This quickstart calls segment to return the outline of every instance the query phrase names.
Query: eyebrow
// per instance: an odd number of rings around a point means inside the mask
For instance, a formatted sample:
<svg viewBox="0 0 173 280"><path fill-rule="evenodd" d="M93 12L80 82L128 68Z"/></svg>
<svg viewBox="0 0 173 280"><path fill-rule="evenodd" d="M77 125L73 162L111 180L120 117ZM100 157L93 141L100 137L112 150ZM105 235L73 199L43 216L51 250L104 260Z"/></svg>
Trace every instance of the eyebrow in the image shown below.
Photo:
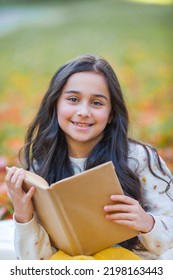
<svg viewBox="0 0 173 280"><path fill-rule="evenodd" d="M63 92L66 94L70 94L74 93L77 94L81 94L81 92L76 90L70 90ZM92 96L97 97L103 98L108 101L108 98L103 94L92 94Z"/></svg>

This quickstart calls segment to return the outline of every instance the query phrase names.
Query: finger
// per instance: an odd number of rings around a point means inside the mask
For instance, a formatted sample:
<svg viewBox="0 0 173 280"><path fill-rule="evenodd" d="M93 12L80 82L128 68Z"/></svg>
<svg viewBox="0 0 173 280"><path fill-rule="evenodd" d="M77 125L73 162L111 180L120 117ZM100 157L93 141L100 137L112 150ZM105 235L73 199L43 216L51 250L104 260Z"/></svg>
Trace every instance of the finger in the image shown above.
<svg viewBox="0 0 173 280"><path fill-rule="evenodd" d="M106 212L131 212L132 210L132 206L127 204L115 204L113 205L108 205L104 206L105 213Z"/></svg>
<svg viewBox="0 0 173 280"><path fill-rule="evenodd" d="M24 170L22 169L17 169L16 171L11 178L11 184L15 185L17 182L19 177L23 177L24 173Z"/></svg>
<svg viewBox="0 0 173 280"><path fill-rule="evenodd" d="M15 184L12 184L11 181L8 185L9 193L12 200L16 197L16 195L22 199L24 192L22 188L23 181L25 176L24 171L20 171L22 172L18 172L18 175L16 181L15 179Z"/></svg>
<svg viewBox="0 0 173 280"><path fill-rule="evenodd" d="M15 180L15 190L19 192L23 191L22 187L25 176L25 174L24 170L20 170L17 174Z"/></svg>
<svg viewBox="0 0 173 280"><path fill-rule="evenodd" d="M115 202L121 202L127 204L132 204L130 205L136 204L137 201L134 199L125 195L111 195L111 200Z"/></svg>
<svg viewBox="0 0 173 280"><path fill-rule="evenodd" d="M139 231L139 229L137 225L135 225L137 224L133 222L135 221L125 220L113 220L113 222L118 224L124 226L128 227L137 231Z"/></svg>
<svg viewBox="0 0 173 280"><path fill-rule="evenodd" d="M26 194L26 198L28 201L31 200L34 195L36 190L34 190L36 189L32 186Z"/></svg>
<svg viewBox="0 0 173 280"><path fill-rule="evenodd" d="M134 221L136 217L134 214L130 213L113 213L115 214L110 214L106 215L106 219L111 220L123 220Z"/></svg>
<svg viewBox="0 0 173 280"><path fill-rule="evenodd" d="M24 192L22 188L22 186L24 178L24 174L23 172L19 172L19 174L14 185L13 183L12 185L11 180L8 184L8 193L10 198L13 203L14 207L20 202L21 202L23 198Z"/></svg>
<svg viewBox="0 0 173 280"><path fill-rule="evenodd" d="M7 173L5 177L5 181L7 182L11 181L11 177L13 176L16 171L16 167L12 166L14 167L8 168L8 169Z"/></svg>

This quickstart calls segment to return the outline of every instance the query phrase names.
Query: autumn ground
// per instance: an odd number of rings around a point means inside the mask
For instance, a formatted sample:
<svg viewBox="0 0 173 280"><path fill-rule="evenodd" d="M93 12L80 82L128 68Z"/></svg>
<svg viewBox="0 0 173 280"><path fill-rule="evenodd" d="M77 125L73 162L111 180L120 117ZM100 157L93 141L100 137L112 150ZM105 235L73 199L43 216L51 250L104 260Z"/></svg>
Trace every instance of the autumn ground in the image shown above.
<svg viewBox="0 0 173 280"><path fill-rule="evenodd" d="M113 66L120 80L130 112L131 126L129 134L139 140L150 143L157 147L161 155L166 161L171 170L173 170L173 78L173 59L172 52L173 38L172 34L173 26L173 5L164 5L137 3L129 1L107 0L79 1L52 1L48 4L34 3L19 5L0 5L0 57L1 65L0 90L0 192L4 194L0 196L0 218L11 217L11 206L5 193L4 175L6 165L18 165L17 154L23 143L24 135L28 124L33 116L53 74L61 64L74 57L84 53L95 53L104 56Z"/></svg>

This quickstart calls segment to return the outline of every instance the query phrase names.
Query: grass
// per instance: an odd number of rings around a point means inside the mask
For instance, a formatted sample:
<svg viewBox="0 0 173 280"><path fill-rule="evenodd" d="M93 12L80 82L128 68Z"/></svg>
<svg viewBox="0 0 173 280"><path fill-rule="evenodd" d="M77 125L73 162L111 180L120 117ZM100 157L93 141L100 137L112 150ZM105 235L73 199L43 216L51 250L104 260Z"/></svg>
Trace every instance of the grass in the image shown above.
<svg viewBox="0 0 173 280"><path fill-rule="evenodd" d="M22 144L26 127L33 116L53 74L61 64L74 57L86 53L94 53L104 56L113 66L120 80L129 108L132 125L130 132L132 136L160 147L172 147L172 111L173 107L172 86L173 61L172 52L173 38L172 34L173 24L173 5L162 5L135 3L127 1L104 0L88 1L62 1L58 3L52 2L48 4L35 4L11 5L7 8L20 10L24 17L19 25L11 31L4 33L0 38L1 42L0 47L1 72L0 83L0 119L1 123L0 134L0 153L13 159ZM0 11L5 11L6 6L2 5Z"/></svg>

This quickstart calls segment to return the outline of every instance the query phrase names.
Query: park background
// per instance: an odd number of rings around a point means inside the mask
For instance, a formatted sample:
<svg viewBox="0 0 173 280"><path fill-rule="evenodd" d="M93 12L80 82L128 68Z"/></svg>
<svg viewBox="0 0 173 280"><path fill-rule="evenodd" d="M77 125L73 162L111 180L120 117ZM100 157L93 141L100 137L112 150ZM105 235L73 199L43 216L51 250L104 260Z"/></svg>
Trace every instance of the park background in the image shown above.
<svg viewBox="0 0 173 280"><path fill-rule="evenodd" d="M0 58L1 64L0 87L0 220L12 218L13 208L8 196L4 179L6 166L19 165L18 158L18 152L24 142L24 138L27 127L34 115L54 73L63 63L81 54L92 53L100 55L107 59L113 67L120 81L125 97L126 102L129 108L131 124L129 134L130 136L155 146L169 167L173 172L173 37L173 0L138 0L134 1L126 0L64 0L44 1L0 0Z"/></svg>

